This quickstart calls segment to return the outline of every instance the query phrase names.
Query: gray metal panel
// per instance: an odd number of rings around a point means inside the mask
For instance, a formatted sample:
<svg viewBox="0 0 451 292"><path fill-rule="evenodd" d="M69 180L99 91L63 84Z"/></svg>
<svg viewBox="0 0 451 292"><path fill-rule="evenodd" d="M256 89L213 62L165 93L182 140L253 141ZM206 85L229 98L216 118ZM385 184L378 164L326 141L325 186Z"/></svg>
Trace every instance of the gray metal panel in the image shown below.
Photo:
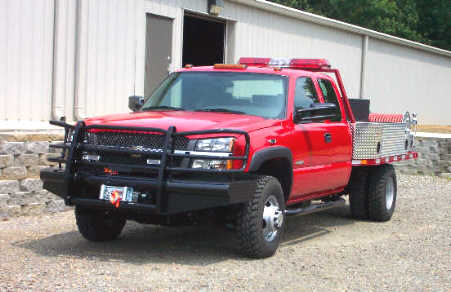
<svg viewBox="0 0 451 292"><path fill-rule="evenodd" d="M137 40L137 16L146 17L138 8L141 1L129 0L80 0L80 10L79 47L76 94L78 99L75 105L76 118L80 119L86 117L127 111L128 96L133 94L135 86L135 74L137 69L135 65ZM142 67L144 71L144 62Z"/></svg>
<svg viewBox="0 0 451 292"><path fill-rule="evenodd" d="M14 0L1 0L0 5L0 120L46 120L50 118L51 93L52 81L53 37L53 23L54 17L53 0L24 0L20 1Z"/></svg>
<svg viewBox="0 0 451 292"><path fill-rule="evenodd" d="M450 112L451 104L451 58L405 47L378 40L370 39L367 58L367 65L365 86L366 97L371 99L371 108L372 112L391 113L401 113L407 110L418 113L419 124L432 124L451 125L451 116Z"/></svg>
<svg viewBox="0 0 451 292"><path fill-rule="evenodd" d="M172 19L148 14L147 19L146 46L145 84L144 87L144 94L147 98L159 83L168 75L170 69L172 46L172 27L173 23Z"/></svg>
<svg viewBox="0 0 451 292"><path fill-rule="evenodd" d="M74 105L76 72L76 40L77 36L76 32L77 4L77 0L68 0L64 1L56 1L55 12L55 26L53 66L53 81L52 118L58 119L64 115L68 121L74 120Z"/></svg>

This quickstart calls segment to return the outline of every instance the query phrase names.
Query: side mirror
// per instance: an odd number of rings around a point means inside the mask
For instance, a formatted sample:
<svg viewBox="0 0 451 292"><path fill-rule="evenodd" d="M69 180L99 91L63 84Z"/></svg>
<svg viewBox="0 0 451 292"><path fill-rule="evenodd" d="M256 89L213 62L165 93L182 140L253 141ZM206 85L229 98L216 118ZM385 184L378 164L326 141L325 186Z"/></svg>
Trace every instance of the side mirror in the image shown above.
<svg viewBox="0 0 451 292"><path fill-rule="evenodd" d="M138 96L130 96L129 99L129 103L128 105L130 109L134 112L137 111L143 106L144 102L144 97Z"/></svg>
<svg viewBox="0 0 451 292"><path fill-rule="evenodd" d="M295 123L301 123L316 122L328 120L333 119L337 117L337 106L332 103L315 103L309 108L300 108L296 109L295 113L294 118Z"/></svg>

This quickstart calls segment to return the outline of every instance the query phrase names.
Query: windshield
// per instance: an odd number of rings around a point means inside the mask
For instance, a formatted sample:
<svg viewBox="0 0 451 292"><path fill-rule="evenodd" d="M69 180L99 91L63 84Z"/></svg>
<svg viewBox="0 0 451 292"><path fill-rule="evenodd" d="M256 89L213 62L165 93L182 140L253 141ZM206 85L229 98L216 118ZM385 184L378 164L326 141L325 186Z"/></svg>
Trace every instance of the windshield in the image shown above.
<svg viewBox="0 0 451 292"><path fill-rule="evenodd" d="M142 108L143 111L150 110L176 110L199 111L224 112L253 115L267 118L278 119L284 117L287 92L287 77L281 75L249 73L221 72L180 72L169 75L160 85L146 101Z"/></svg>

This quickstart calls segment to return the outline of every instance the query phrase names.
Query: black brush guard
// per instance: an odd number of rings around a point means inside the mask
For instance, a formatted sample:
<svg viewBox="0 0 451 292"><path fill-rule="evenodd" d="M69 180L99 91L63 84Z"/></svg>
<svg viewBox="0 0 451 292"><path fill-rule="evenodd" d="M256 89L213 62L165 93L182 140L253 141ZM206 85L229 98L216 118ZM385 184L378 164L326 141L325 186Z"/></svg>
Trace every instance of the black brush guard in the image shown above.
<svg viewBox="0 0 451 292"><path fill-rule="evenodd" d="M248 161L250 140L248 132L232 129L223 129L183 132L177 132L173 125L166 130L153 128L106 126L99 125L85 126L84 122L79 122L74 126L61 121L50 121L51 124L65 128L64 143L49 146L63 150L61 156L56 158L49 158L49 161L59 163L59 167L53 167L42 170L40 174L44 188L63 198L67 205L77 205L89 208L96 208L111 209L116 208L108 201L84 196L82 186L90 185L99 188L101 184L145 188L151 190L154 196L154 203L132 203L122 202L117 210L166 215L229 205L244 202L250 200L255 189L255 177L244 172ZM134 169L138 168L147 171L152 170L158 174L154 177L139 177L119 175L105 175L82 173L77 169L81 166L100 166L112 169L131 166L117 163L87 161L81 160L80 152L85 151L97 151L128 155L133 154L150 155L139 150L135 150L124 147L109 147L81 143L82 135L90 129L154 132L164 135L164 145L161 151L151 153L152 156L158 156L160 160L160 165L133 165ZM184 154L174 153L173 139L177 136L205 135L203 134L234 134L243 135L246 142L244 156L216 156L194 155L188 151ZM187 168L183 167L169 166L167 160L173 157L196 159L229 160L239 160L243 161L241 169L220 170ZM175 174L190 174L189 179L168 179ZM197 179L195 175L210 174L207 179ZM64 162L65 168L61 167Z"/></svg>

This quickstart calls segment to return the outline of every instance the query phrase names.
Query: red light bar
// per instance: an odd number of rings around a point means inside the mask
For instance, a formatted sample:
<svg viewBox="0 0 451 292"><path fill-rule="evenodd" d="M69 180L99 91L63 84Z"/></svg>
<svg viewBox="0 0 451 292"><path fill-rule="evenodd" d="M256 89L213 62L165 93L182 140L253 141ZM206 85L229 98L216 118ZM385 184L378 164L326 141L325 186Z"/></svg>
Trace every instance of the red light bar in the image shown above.
<svg viewBox="0 0 451 292"><path fill-rule="evenodd" d="M248 66L271 67L277 67L294 69L315 70L328 69L331 67L329 62L325 59L296 59L262 58L258 58L247 57L239 59L239 64L244 64Z"/></svg>
<svg viewBox="0 0 451 292"><path fill-rule="evenodd" d="M257 58L247 57L243 57L239 59L239 64L241 64L249 66L264 66L264 67L268 66L268 65L271 60L271 58Z"/></svg>
<svg viewBox="0 0 451 292"><path fill-rule="evenodd" d="M317 70L331 67L330 63L325 59L292 59L290 63L290 68L294 68L307 69Z"/></svg>

